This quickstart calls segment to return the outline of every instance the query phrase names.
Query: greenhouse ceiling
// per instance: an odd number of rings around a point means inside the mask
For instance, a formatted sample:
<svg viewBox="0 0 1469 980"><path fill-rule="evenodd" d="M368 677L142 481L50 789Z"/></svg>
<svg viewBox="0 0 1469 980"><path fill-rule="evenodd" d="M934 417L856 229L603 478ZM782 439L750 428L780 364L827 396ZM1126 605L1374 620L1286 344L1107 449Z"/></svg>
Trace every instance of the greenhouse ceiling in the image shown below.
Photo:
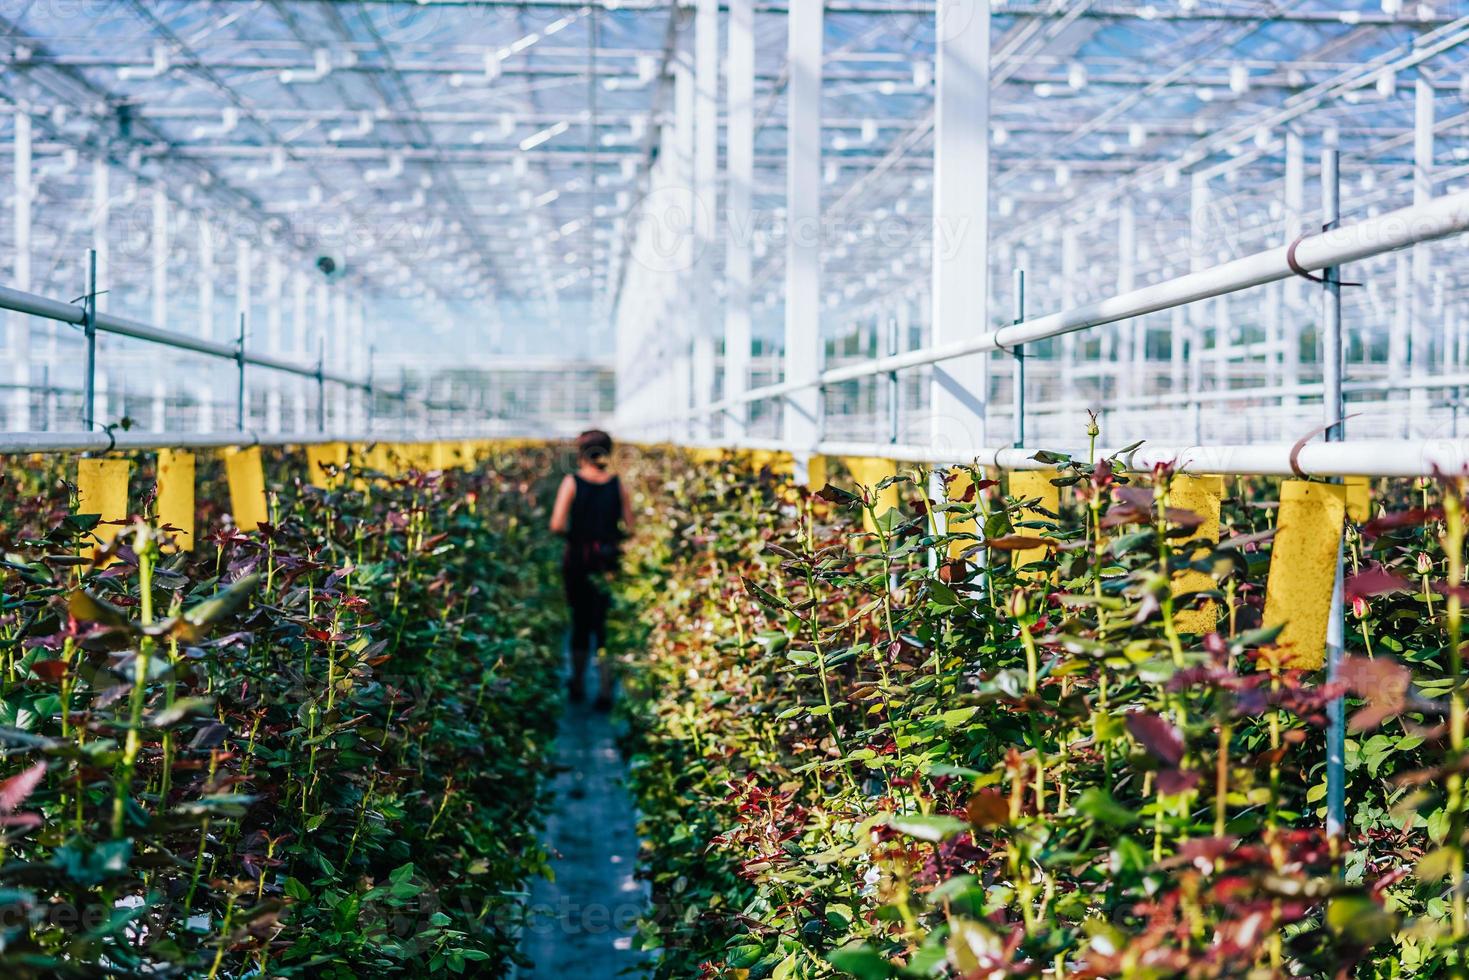
<svg viewBox="0 0 1469 980"><path fill-rule="evenodd" d="M128 232L147 229L152 206L142 191L162 187L171 205L308 262L338 254L366 296L392 310L408 303L425 321L495 323L500 330L604 351L629 252L629 216L645 189L659 129L670 122L672 65L690 55L690 11L650 0L589 4L561 2L114 2L53 0L0 5L0 99L32 117L35 181L32 288L65 299L75 294L100 155L109 160L112 219L111 289L121 298L150 282L151 250L127 247ZM992 236L998 255L1022 255L1043 287L1060 273L1059 225L1081 227L1084 255L1066 289L1077 300L1112 286L1116 231L1099 229L1115 202L1131 200L1149 216L1139 247L1139 280L1176 273L1187 250L1189 181L1203 173L1225 192L1218 247L1221 255L1278 239L1285 136L1293 128L1309 150L1334 139L1343 149L1347 212L1399 204L1411 197L1415 82L1427 80L1437 101L1436 182L1462 187L1469 172L1466 3L1047 0L994 0ZM894 291L924 292L931 236L931 144L935 17L933 4L867 1L826 3L822 143L827 241L823 286L826 330L861 320ZM783 250L777 243L784 199L786 6L756 3L755 287L757 336L778 333ZM197 260L197 239L178 235L170 246L183 283ZM0 167L8 216L13 199L9 153ZM0 113L0 142L13 142L15 113ZM12 254L8 219L0 248Z"/></svg>

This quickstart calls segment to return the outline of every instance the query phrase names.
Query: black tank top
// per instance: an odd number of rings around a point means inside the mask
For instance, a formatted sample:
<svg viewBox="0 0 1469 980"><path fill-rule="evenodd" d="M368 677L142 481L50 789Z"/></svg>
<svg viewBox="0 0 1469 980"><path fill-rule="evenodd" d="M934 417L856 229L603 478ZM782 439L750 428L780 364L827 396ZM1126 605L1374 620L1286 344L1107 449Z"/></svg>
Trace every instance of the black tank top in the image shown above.
<svg viewBox="0 0 1469 980"><path fill-rule="evenodd" d="M605 483L597 484L573 473L575 484L575 494L571 505L568 538L576 542L618 542L621 537L619 526L622 508L622 501L619 478L615 475Z"/></svg>

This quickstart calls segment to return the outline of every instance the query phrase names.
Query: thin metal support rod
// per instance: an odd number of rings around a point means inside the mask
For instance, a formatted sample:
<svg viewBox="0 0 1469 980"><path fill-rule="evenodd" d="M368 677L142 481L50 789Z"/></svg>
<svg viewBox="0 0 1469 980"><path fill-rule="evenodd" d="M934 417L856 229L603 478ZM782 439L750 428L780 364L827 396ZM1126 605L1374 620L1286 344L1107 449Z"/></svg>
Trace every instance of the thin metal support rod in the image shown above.
<svg viewBox="0 0 1469 980"><path fill-rule="evenodd" d="M237 366L237 413L238 427L242 430L247 429L246 404L246 361L245 354L246 332L246 314L242 311L239 317L236 360Z"/></svg>
<svg viewBox="0 0 1469 980"><path fill-rule="evenodd" d="M1336 265L1322 270L1322 325L1323 407L1326 442L1344 441L1342 379L1342 336L1340 270ZM1327 833L1330 838L1341 838L1346 826L1345 797L1345 723L1343 698L1337 697L1328 704L1327 747ZM1326 639L1327 681L1330 685L1339 679L1343 657L1345 625L1342 546L1339 542ZM1323 231L1329 232L1339 224L1340 216L1339 151L1329 146L1323 153L1321 171L1323 211Z"/></svg>
<svg viewBox="0 0 1469 980"><path fill-rule="evenodd" d="M88 249L86 286L83 301L83 329L85 340L85 374L83 404L83 428L89 430L95 427L96 338L97 334L96 321L97 271L98 259L96 249Z"/></svg>
<svg viewBox="0 0 1469 980"><path fill-rule="evenodd" d="M889 442L896 445L899 441L900 429L900 400L899 373L895 370L888 373L886 382L887 396ZM898 353L900 343L898 317L889 316L887 323L886 347L888 355L892 356Z"/></svg>
<svg viewBox="0 0 1469 980"><path fill-rule="evenodd" d="M1026 402L1025 398L1026 378L1024 344L1018 344L1012 350L1014 365L1013 383L1014 447L1018 448L1025 445L1026 435ZM1025 274L1023 269L1016 268L1013 275L1014 285L1014 309L1012 324L1019 324L1025 321Z"/></svg>

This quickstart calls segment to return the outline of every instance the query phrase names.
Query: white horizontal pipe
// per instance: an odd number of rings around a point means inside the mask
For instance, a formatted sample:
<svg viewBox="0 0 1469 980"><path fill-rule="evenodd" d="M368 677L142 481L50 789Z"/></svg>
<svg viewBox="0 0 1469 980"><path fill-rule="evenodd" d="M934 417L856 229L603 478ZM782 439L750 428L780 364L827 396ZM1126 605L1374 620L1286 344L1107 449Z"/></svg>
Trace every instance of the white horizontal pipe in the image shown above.
<svg viewBox="0 0 1469 980"><path fill-rule="evenodd" d="M98 312L95 324L98 331L132 338L169 347L233 361L238 357L234 344L212 342L198 337L167 330L106 312ZM77 325L83 322L82 307L0 285L0 308ZM247 349L244 359L247 364L311 378L318 377L317 367L252 352ZM326 381L357 388L367 389L366 380L324 370L320 376Z"/></svg>
<svg viewBox="0 0 1469 980"><path fill-rule="evenodd" d="M978 353L1000 350L1185 305L1294 276L1287 258L1288 245L1282 245L1220 265L1160 282L1088 304L986 332L953 344L874 359L822 372L816 383L823 386L917 367ZM1304 270L1314 272L1469 230L1469 192L1461 192L1303 238L1295 250L1296 263ZM783 383L746 391L738 397L713 404L702 411L724 411L737 404L781 397L804 386Z"/></svg>
<svg viewBox="0 0 1469 980"><path fill-rule="evenodd" d="M1314 442L1302 448L1297 458L1301 476L1320 477L1372 476L1383 477L1422 477L1439 472L1459 473L1469 466L1469 439L1427 439L1423 440L1361 440L1332 443ZM1147 471L1160 464L1173 464L1178 472L1227 475L1297 476L1291 465L1292 444L1279 444L1172 447L1142 447L1122 458L1128 470ZM946 466L974 464L1006 470L1042 470L1055 468L1034 458L1037 448L983 449L968 455L918 446L902 446L885 443L822 442L815 453L830 456L866 456ZM739 448L788 449L792 447L768 443L740 444ZM1097 450L1097 459L1111 456L1123 447ZM1073 458L1086 460L1089 451L1082 449L1069 452Z"/></svg>
<svg viewBox="0 0 1469 980"><path fill-rule="evenodd" d="M266 433L247 430L204 433L117 432L112 440L106 433L78 432L0 433L0 455L64 452L139 451L161 449L204 449L249 446L302 446L341 442L361 444L415 442L452 442L517 438L548 438L543 435L519 436L502 432L447 435L422 433L414 435L371 433L345 434L328 434L316 432L288 433Z"/></svg>

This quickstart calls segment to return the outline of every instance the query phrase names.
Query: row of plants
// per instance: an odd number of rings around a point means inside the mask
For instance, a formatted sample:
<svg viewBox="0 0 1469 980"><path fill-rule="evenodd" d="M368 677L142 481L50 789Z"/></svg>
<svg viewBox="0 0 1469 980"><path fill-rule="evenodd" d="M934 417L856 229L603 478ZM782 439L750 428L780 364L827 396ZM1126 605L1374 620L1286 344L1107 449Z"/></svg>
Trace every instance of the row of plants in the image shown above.
<svg viewBox="0 0 1469 980"><path fill-rule="evenodd" d="M546 462L526 453L499 453L465 470L348 473L335 491L310 486L300 457L268 457L270 521L247 534L232 526L221 463L200 457L198 546L192 553L174 550L170 528L156 526L150 457L136 459L134 511L93 561L97 516L76 514L66 458L12 460L0 476L0 540L4 572L0 619L0 977L307 977L504 975L515 957L521 883L547 868L537 837L558 691L559 614L554 547L543 535Z"/></svg>
<svg viewBox="0 0 1469 980"><path fill-rule="evenodd" d="M903 473L868 488L838 474L814 492L734 454L714 463L649 452L639 462L655 519L633 550L622 602L644 625L623 638L633 786L644 815L644 868L655 898L640 941L657 952L656 977L806 978L1041 977L1469 976L1464 877L1466 830L1462 623L1465 477L1379 486L1371 520L1347 529L1348 658L1338 683L1292 665L1262 621L1279 483L1227 480L1218 540L1196 538L1200 517L1170 504L1171 471L1128 474L1117 459L1044 458L1063 496L1060 513L1039 512L977 468ZM1348 711L1346 830L1326 834L1325 721L1334 704ZM1211 601L1218 620L1212 632L1185 633L1181 614ZM1176 595L1172 582L1183 572L1204 573L1206 588ZM901 505L882 513L881 492L897 487ZM1042 537L1051 541L1040 562L1024 562Z"/></svg>

